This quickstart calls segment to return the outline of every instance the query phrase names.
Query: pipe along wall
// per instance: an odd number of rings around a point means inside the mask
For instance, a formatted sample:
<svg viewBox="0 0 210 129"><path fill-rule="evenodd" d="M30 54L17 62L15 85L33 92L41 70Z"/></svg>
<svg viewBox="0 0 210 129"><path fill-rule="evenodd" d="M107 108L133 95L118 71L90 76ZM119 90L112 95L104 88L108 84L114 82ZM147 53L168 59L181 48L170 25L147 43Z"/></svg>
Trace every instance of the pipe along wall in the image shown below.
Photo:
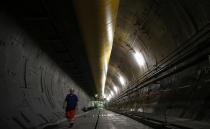
<svg viewBox="0 0 210 129"><path fill-rule="evenodd" d="M1 13L0 16L0 84L0 100L1 104L0 113L0 128L3 129L13 128L18 129L22 129L38 127L50 122L54 122L60 119L64 118L64 110L62 107L65 96L67 94L70 87L75 89L75 91L79 98L79 109L87 105L90 99L88 95L64 72L38 47L36 46L36 42L33 38L26 34L22 28L11 18ZM82 112L79 110L78 114Z"/></svg>

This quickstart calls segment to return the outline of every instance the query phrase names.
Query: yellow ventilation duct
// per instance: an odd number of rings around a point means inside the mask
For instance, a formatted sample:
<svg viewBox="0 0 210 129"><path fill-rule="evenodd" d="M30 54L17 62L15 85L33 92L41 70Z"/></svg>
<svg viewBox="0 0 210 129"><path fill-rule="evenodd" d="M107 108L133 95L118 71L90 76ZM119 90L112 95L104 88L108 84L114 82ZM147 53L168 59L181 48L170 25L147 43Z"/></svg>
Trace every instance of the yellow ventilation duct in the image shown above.
<svg viewBox="0 0 210 129"><path fill-rule="evenodd" d="M112 48L114 32L115 30L116 18L119 4L119 0L73 0L73 2L76 12L79 23L83 38L84 38L85 45L94 79L97 90L100 97L102 97L104 93L104 90L109 61Z"/></svg>

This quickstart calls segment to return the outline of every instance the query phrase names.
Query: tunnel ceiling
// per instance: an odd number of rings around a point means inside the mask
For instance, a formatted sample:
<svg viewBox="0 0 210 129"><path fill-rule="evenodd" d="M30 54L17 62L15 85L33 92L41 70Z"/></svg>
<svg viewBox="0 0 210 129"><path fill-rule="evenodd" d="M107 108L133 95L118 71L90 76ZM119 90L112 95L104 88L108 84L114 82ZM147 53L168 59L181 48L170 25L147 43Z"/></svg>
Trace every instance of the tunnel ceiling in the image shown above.
<svg viewBox="0 0 210 129"><path fill-rule="evenodd" d="M118 12L116 29L114 39L113 47L109 66L105 92L106 96L112 97L131 86L136 85L141 79L145 79L148 72L167 65L168 61L172 56L172 55L182 48L188 43L188 40L190 40L201 31L203 27L209 24L209 12L208 8L210 4L208 1L200 0L202 1L193 0L189 1L185 0L184 1L180 0L166 1L168 0L121 0L120 3Z"/></svg>
<svg viewBox="0 0 210 129"><path fill-rule="evenodd" d="M147 77L147 73L154 71L167 65L169 59L179 50L183 48L187 45L189 40L198 35L202 29L209 24L209 1L205 0L196 1L196 0L187 1L177 0L170 1L166 0L120 0L115 31L112 51L108 69L105 90L105 95L116 94L116 89L118 90L118 94L122 91L134 85L137 85L138 82ZM29 35L39 42L38 46L44 50L60 67L90 94L94 95L96 91L90 67L88 62L88 58L84 48L84 43L73 6L71 1L64 1L38 0L34 1L23 0L19 1L6 1L8 2L5 6L2 4L2 9L10 10L10 15L17 20L17 21Z"/></svg>

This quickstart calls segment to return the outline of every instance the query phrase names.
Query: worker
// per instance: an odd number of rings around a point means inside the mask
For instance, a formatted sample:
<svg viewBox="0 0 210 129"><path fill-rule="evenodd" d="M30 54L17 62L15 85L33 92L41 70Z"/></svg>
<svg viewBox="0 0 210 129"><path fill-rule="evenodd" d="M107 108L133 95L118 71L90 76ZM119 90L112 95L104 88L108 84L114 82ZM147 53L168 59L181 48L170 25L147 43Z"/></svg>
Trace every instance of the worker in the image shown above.
<svg viewBox="0 0 210 129"><path fill-rule="evenodd" d="M70 94L67 94L66 99L65 97L63 108L66 109L66 116L70 121L70 127L69 125L70 129L74 124L75 118L74 120L75 116L76 108L78 108L78 97L74 94L74 90L72 87L70 90Z"/></svg>

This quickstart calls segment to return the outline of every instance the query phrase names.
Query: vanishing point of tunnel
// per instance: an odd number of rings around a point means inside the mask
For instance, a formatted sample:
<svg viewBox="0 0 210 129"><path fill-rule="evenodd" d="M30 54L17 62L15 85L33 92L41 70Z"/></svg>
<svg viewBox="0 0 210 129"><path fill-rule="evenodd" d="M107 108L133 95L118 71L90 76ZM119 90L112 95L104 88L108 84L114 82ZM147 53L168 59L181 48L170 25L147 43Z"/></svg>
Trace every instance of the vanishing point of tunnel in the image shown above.
<svg viewBox="0 0 210 129"><path fill-rule="evenodd" d="M70 128L75 129L210 129L210 0L1 0L0 5L0 129L66 129ZM65 102L70 103L66 96L71 96L70 88L78 99L77 104L74 108L75 114L74 124L70 123L73 118L69 118L65 110Z"/></svg>

